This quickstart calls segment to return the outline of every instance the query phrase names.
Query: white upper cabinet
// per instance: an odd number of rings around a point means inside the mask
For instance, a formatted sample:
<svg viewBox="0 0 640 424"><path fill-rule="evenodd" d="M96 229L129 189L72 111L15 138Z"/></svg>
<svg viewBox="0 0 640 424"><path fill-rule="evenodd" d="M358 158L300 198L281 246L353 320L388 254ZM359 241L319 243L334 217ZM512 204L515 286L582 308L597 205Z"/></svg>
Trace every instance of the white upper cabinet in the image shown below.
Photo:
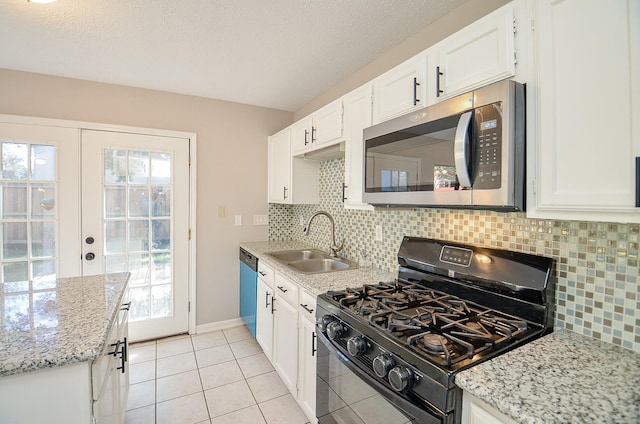
<svg viewBox="0 0 640 424"><path fill-rule="evenodd" d="M430 49L434 58L433 66L429 70L430 91L428 95L431 103L460 94L478 87L513 76L515 72L515 35L514 4L510 3L457 32Z"/></svg>
<svg viewBox="0 0 640 424"><path fill-rule="evenodd" d="M528 87L528 167L530 174L528 189L528 215L533 217L626 222L640 222L639 192L640 117L640 3L636 0L545 0L530 3L535 15L534 32L536 69L535 82Z"/></svg>
<svg viewBox="0 0 640 424"><path fill-rule="evenodd" d="M290 129L288 128L268 138L268 201L275 203L290 203L291 194L290 189L291 158L290 151Z"/></svg>
<svg viewBox="0 0 640 424"><path fill-rule="evenodd" d="M291 138L293 155L297 155L331 145L343 141L343 107L342 100L336 100L313 113L312 115L302 119L291 126Z"/></svg>
<svg viewBox="0 0 640 424"><path fill-rule="evenodd" d="M345 133L346 137L345 156L344 207L354 209L374 209L371 205L363 204L362 200L363 188L364 162L363 129L372 125L372 85L368 84L351 92L344 97L345 117Z"/></svg>
<svg viewBox="0 0 640 424"><path fill-rule="evenodd" d="M426 106L426 80L427 58L426 53L422 53L397 66L374 80L374 123L378 123L418 108Z"/></svg>
<svg viewBox="0 0 640 424"><path fill-rule="evenodd" d="M291 142L290 138L291 128L289 127L268 138L268 202L273 203L296 204L314 204L318 202L319 194L319 162L305 160L301 158L291 157Z"/></svg>

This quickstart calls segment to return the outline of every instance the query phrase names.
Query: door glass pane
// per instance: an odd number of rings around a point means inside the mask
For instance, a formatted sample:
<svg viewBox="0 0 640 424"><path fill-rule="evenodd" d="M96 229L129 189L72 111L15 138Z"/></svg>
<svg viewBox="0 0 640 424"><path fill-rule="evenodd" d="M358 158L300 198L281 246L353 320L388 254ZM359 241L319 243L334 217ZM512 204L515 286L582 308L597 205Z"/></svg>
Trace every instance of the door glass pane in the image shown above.
<svg viewBox="0 0 640 424"><path fill-rule="evenodd" d="M27 180L27 174L28 152L29 154L28 144L22 143L2 142L2 178L9 180Z"/></svg>
<svg viewBox="0 0 640 424"><path fill-rule="evenodd" d="M170 194L172 189L172 158L170 153L134 150L105 150L104 161L104 192L105 206L103 219L105 223L105 266L108 271L122 268L131 273L130 286L130 294L132 302L130 320L136 321L173 316L173 265L171 225L173 207ZM123 172L121 164L127 164Z"/></svg>
<svg viewBox="0 0 640 424"><path fill-rule="evenodd" d="M3 312L4 323L18 329L29 331L55 326L57 318L46 306L47 302L56 301L55 289L57 269L57 225L59 218L56 206L57 186L57 151L55 145L43 144L33 144L26 142L4 141L0 138L0 163L2 167L0 175L0 255L1 274L0 279L0 286L5 294L4 303L0 307ZM33 321L25 321L21 312L29 309L45 311Z"/></svg>
<svg viewBox="0 0 640 424"><path fill-rule="evenodd" d="M25 219L27 216L27 191L28 187L27 183L8 183L3 184L2 193L2 219Z"/></svg>

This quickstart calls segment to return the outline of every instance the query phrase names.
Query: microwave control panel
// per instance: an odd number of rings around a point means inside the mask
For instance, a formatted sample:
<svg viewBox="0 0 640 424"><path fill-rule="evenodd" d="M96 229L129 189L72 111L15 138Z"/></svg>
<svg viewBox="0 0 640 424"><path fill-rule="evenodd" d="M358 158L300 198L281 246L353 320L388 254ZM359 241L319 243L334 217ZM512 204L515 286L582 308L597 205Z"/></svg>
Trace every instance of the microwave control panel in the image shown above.
<svg viewBox="0 0 640 424"><path fill-rule="evenodd" d="M476 137L475 164L475 177L473 185L473 189L497 189L501 187L502 151L502 103L499 102L474 109L474 114Z"/></svg>

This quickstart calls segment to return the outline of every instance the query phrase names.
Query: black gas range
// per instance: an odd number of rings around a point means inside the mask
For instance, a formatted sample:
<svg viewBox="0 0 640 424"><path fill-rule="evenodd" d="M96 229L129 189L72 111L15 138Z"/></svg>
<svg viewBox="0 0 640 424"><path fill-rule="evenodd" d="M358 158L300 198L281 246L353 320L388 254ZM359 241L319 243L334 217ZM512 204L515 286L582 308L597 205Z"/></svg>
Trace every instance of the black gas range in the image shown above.
<svg viewBox="0 0 640 424"><path fill-rule="evenodd" d="M324 293L318 297L317 317L318 351L318 418L321 424L341 421L334 418L334 414L358 413L357 398L350 402L327 402L332 397L342 401L339 384L332 380L346 371L332 371L324 368L337 363L399 410L397 423L459 423L462 393L455 383L455 373L505 352L552 331L553 325L553 291L550 284L553 261L549 258L515 252L477 247L422 238L404 237L398 254L399 271L397 280Z"/></svg>

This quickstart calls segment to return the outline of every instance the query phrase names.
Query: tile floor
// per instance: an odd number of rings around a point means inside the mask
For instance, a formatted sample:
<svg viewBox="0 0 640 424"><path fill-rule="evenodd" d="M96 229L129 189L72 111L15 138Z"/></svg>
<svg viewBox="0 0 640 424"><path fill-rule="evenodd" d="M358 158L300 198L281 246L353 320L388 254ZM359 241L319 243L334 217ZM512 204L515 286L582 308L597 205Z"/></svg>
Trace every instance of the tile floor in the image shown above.
<svg viewBox="0 0 640 424"><path fill-rule="evenodd" d="M245 326L190 336L185 335L149 342L130 345L130 387L126 417L126 424L201 424L306 424L308 420L263 353L260 347Z"/></svg>

